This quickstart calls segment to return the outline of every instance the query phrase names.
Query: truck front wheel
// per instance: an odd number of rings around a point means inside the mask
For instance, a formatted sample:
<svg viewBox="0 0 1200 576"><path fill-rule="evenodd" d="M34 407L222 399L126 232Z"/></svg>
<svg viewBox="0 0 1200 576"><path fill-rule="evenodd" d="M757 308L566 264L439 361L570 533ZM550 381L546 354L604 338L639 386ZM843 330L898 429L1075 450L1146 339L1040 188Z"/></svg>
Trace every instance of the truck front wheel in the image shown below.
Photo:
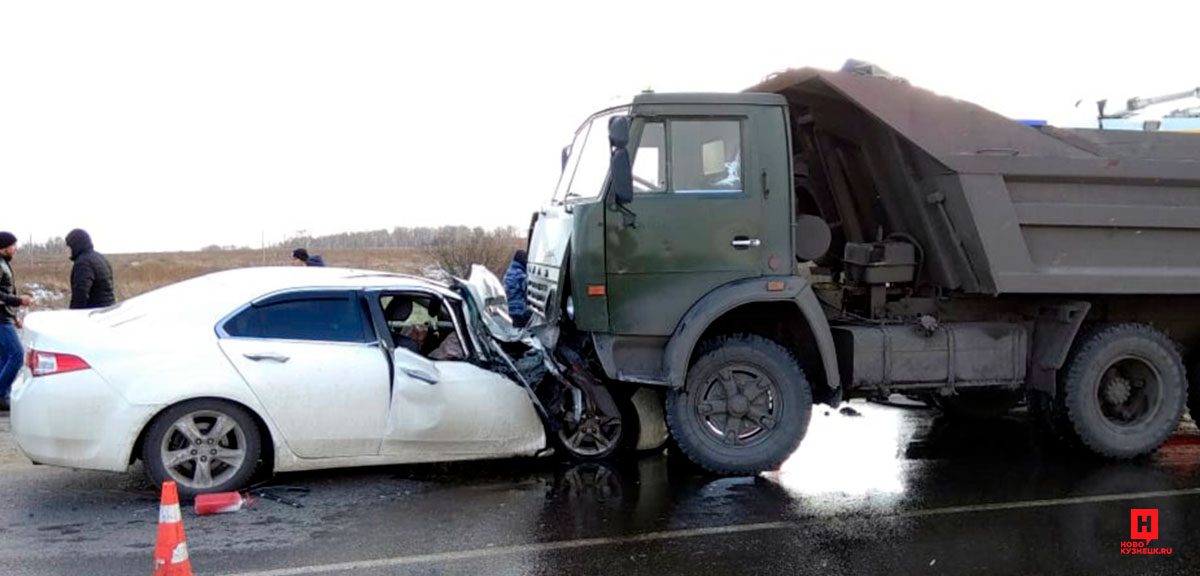
<svg viewBox="0 0 1200 576"><path fill-rule="evenodd" d="M777 343L757 335L735 334L710 339L700 345L683 387L668 394L666 412L669 431L679 447L693 462L712 472L729 475L750 474L777 469L797 447L806 433L812 411L812 393L803 371L793 355Z"/></svg>

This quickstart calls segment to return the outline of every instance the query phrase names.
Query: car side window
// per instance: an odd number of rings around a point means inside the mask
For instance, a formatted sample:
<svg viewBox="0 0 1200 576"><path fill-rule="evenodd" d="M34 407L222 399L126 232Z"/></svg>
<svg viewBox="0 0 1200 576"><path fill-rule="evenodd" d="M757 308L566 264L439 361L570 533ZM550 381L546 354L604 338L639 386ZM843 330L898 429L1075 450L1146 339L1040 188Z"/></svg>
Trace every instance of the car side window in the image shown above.
<svg viewBox="0 0 1200 576"><path fill-rule="evenodd" d="M404 349L432 360L462 360L468 357L462 340L458 334L452 310L445 300L434 296L409 293L389 293L380 295L379 303L395 348Z"/></svg>
<svg viewBox="0 0 1200 576"><path fill-rule="evenodd" d="M706 120L673 120L669 122L670 167L671 190L676 193L734 193L743 191L742 173L741 122L733 119Z"/></svg>
<svg viewBox="0 0 1200 576"><path fill-rule="evenodd" d="M223 330L232 337L358 343L372 341L366 328L361 307L357 299L348 295L343 297L302 298L251 306L236 315L225 323Z"/></svg>

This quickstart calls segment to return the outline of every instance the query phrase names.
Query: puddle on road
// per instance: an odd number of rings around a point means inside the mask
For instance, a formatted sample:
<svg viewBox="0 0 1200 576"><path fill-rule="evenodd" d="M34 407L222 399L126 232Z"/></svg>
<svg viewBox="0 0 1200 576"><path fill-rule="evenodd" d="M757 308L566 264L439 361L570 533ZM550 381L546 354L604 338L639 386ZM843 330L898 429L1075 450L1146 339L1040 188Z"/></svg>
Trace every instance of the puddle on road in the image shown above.
<svg viewBox="0 0 1200 576"><path fill-rule="evenodd" d="M868 516L935 507L1175 489L1200 485L1200 436L1192 426L1175 436L1154 456L1131 462L1110 462L1063 453L1040 443L1027 415L1020 412L993 422L953 422L930 410L855 403L856 417L818 406L804 443L779 471L754 477L721 478L701 472L680 456L659 454L611 462L570 464L550 458L335 470L280 475L271 482L281 494L304 505L300 509L264 498L243 513L198 519L187 513L188 530L198 550L253 549L264 530L270 530L272 547L319 539L332 544L369 541L384 533L405 533L413 551L442 551L450 541L468 547L603 536L843 515ZM119 476L56 471L40 479L36 489L10 494L23 517L9 519L13 533L5 536L11 551L43 541L76 520L72 508L92 519L83 532L105 532L107 546L134 546L144 542L156 508L151 494ZM98 527L99 522L119 520L133 525ZM96 493L97 481L107 487ZM16 519L30 524L17 528Z"/></svg>
<svg viewBox="0 0 1200 576"><path fill-rule="evenodd" d="M855 414L850 416L824 406L815 410L807 435L799 448L778 471L764 475L779 483L791 493L809 496L831 493L853 496L898 494L904 492L907 482L901 457L905 444L912 432L912 425L902 410L878 410L866 404L854 404Z"/></svg>
<svg viewBox="0 0 1200 576"><path fill-rule="evenodd" d="M954 421L920 406L899 407L855 402L855 416L818 406L803 444L779 470L756 477L721 478L701 472L679 455L653 455L613 462L569 464L551 459L477 462L395 467L378 472L356 470L293 475L279 482L309 483L306 479L343 480L366 495L348 506L394 504L408 513L419 513L461 498L501 501L505 506L524 505L531 496L554 504L541 513L562 521L579 521L578 515L597 514L596 524L636 517L654 526L779 518L781 512L796 518L850 512L889 513L895 510L1136 491L1168 490L1200 484L1200 436L1193 427L1185 428L1152 457L1126 462L1111 462L1066 452L1041 441L1028 415L1021 410L995 421ZM348 504L338 491L313 484L313 504L320 508L322 502Z"/></svg>
<svg viewBox="0 0 1200 576"><path fill-rule="evenodd" d="M853 510L866 513L891 511L897 507L916 508L1178 489L1200 484L1200 432L1188 421L1153 455L1129 461L1110 461L1065 450L1043 438L1028 413L1019 409L1005 417L988 421L965 421L944 417L934 410L913 406L889 406L867 403L853 405L861 416L848 417L823 407L815 412L809 432L800 448L777 472L764 474L794 498L790 508L800 514Z"/></svg>

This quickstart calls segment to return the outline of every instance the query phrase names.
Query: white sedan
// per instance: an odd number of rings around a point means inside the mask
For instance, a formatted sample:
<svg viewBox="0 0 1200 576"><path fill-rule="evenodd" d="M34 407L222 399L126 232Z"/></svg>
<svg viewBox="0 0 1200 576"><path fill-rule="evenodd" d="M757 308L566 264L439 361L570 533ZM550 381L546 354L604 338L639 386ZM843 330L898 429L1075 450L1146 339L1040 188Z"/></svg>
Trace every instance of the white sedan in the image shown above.
<svg viewBox="0 0 1200 576"><path fill-rule="evenodd" d="M637 417L620 419L604 416L527 334L514 331L501 314L488 314L504 301L497 280L488 273L451 287L404 275L342 268L244 268L191 279L100 310L37 312L25 319L29 362L12 389L12 430L21 449L34 463L123 472L139 458L153 481L175 480L184 494L233 490L245 486L261 465L272 471L538 455L547 449L547 429L559 448L580 456L607 456L620 446L654 446L666 439L656 396L639 394L621 402L622 413L645 414L650 425L637 426Z"/></svg>

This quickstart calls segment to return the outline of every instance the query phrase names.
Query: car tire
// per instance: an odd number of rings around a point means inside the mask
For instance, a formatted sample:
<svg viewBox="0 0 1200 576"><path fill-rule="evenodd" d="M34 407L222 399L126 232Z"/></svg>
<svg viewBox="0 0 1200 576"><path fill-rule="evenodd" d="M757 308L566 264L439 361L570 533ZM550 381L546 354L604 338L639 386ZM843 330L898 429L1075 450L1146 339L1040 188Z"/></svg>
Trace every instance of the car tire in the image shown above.
<svg viewBox="0 0 1200 576"><path fill-rule="evenodd" d="M606 448L601 446L590 433L571 423L564 421L550 435L555 451L563 454L569 459L577 461L595 461L609 459L635 450L640 432L638 415L630 397L613 393L612 397L621 415L618 421L597 416L591 423L594 434L603 435L608 444ZM577 434L581 434L582 440L573 440ZM588 435L592 437L591 441L587 440Z"/></svg>
<svg viewBox="0 0 1200 576"><path fill-rule="evenodd" d="M143 440L142 457L147 475L156 486L168 480L175 481L181 497L189 497L204 493L232 491L243 488L254 475L262 453L261 435L256 420L243 408L226 400L204 399L185 402L171 407L159 414L151 423Z"/></svg>
<svg viewBox="0 0 1200 576"><path fill-rule="evenodd" d="M795 357L779 344L758 335L734 334L711 339L702 343L688 372L684 387L670 392L667 399L667 423L672 436L680 449L691 461L711 472L724 475L747 475L777 469L796 449L806 433L812 410L812 392L804 373Z"/></svg>
<svg viewBox="0 0 1200 576"><path fill-rule="evenodd" d="M1174 342L1164 334L1144 324L1123 323L1098 326L1081 337L1064 367L1065 378L1062 383L1063 405L1074 434L1087 449L1105 457L1123 459L1136 457L1156 450L1177 427L1185 408L1187 388L1184 366Z"/></svg>

